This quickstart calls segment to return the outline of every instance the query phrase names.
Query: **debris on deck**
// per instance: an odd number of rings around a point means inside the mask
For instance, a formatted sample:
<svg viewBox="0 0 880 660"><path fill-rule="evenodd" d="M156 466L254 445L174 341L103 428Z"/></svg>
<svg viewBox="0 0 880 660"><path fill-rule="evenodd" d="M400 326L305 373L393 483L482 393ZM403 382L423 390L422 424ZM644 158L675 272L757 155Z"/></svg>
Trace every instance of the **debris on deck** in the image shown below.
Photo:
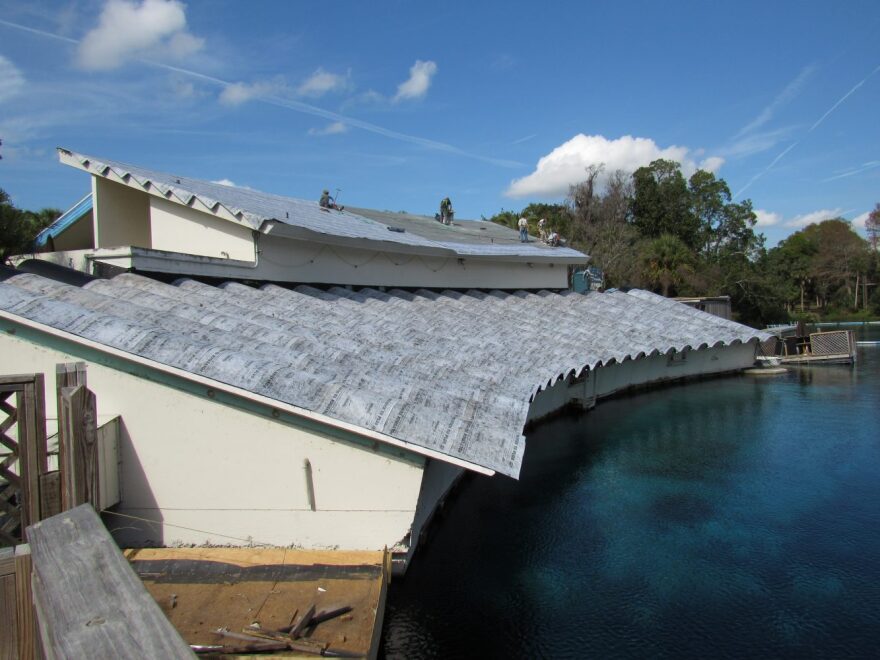
<svg viewBox="0 0 880 660"><path fill-rule="evenodd" d="M351 551L313 551L276 548L158 548L125 550L125 556L161 609L192 649L199 655L248 654L256 653L282 656L377 657L389 573L387 552Z"/></svg>

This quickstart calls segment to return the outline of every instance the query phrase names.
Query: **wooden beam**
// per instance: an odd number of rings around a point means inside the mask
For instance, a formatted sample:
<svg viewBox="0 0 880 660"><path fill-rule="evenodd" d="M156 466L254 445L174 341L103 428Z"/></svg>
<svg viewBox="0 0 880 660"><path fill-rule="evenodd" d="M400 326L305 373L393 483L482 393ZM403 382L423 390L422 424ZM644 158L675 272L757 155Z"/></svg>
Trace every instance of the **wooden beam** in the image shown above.
<svg viewBox="0 0 880 660"><path fill-rule="evenodd" d="M14 549L10 547L0 548L0 632L0 659L12 659L18 656L18 637L15 580L14 559Z"/></svg>
<svg viewBox="0 0 880 660"><path fill-rule="evenodd" d="M90 505L82 505L28 528L33 566L32 586L41 641L46 656L52 658L121 658L126 657L173 658L193 658L193 653L164 615L125 559Z"/></svg>
<svg viewBox="0 0 880 660"><path fill-rule="evenodd" d="M18 656L20 660L31 660L36 657L35 646L35 627L33 602L31 588L31 580L32 564L29 544L20 544L15 549L15 575L17 610Z"/></svg>
<svg viewBox="0 0 880 660"><path fill-rule="evenodd" d="M61 500L63 510L67 510L87 502L99 504L99 478L97 446L97 416L95 395L83 386L71 387L62 388L60 427L64 429L64 433L59 435L59 458L63 456L65 462L60 464L61 474Z"/></svg>

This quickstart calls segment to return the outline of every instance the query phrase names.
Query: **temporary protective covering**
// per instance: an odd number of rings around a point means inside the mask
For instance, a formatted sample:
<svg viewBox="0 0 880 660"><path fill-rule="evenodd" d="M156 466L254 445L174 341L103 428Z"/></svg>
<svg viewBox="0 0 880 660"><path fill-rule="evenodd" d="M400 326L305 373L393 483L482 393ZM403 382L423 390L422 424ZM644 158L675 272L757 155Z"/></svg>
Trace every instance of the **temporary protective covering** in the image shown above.
<svg viewBox="0 0 880 660"><path fill-rule="evenodd" d="M454 227L445 226L426 217L403 213L380 212L363 209L338 211L321 209L317 202L270 194L247 188L204 181L59 149L63 161L97 176L105 177L186 206L192 206L197 202L221 217L226 217L255 230L265 231L268 221L308 231L315 235L369 241L452 256L471 257L518 257L531 258L535 261L553 261L565 263L584 263L588 257L578 251L566 248L552 248L536 240L520 244L515 231L491 223L470 221L457 222Z"/></svg>
<svg viewBox="0 0 880 660"><path fill-rule="evenodd" d="M185 278L170 286L135 274L122 274L111 280L96 280L80 288L30 274L19 274L0 282L0 310L148 359L362 427L514 477L518 475L524 450L523 430L531 399L539 390L572 373L655 353L745 342L765 335L755 330L643 291L579 294L571 293L433 292L322 290L304 286L291 290L269 284L257 289L233 282L216 287Z"/></svg>

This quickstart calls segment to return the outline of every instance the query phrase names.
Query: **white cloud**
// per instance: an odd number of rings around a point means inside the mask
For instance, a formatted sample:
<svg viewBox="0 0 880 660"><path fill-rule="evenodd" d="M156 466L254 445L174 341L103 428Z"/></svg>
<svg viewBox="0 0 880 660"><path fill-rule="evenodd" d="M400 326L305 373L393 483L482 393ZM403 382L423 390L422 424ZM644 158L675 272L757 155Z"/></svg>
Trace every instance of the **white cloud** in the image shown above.
<svg viewBox="0 0 880 660"><path fill-rule="evenodd" d="M139 4L131 0L107 0L99 18L98 26L90 31L81 41L78 51L78 62L81 67L88 70L108 70L120 67L128 58L151 54L182 58L201 49L205 41L186 32L185 5L175 0L144 0Z"/></svg>
<svg viewBox="0 0 880 660"><path fill-rule="evenodd" d="M327 93L343 91L350 87L350 72L345 76L328 72L319 67L316 71L297 88L298 95L309 97L320 97Z"/></svg>
<svg viewBox="0 0 880 660"><path fill-rule="evenodd" d="M776 225L783 221L781 214L760 209L753 209L757 219L756 226L761 227L767 227Z"/></svg>
<svg viewBox="0 0 880 660"><path fill-rule="evenodd" d="M604 164L604 169L598 180L601 185L611 173L617 170L631 172L657 159L673 160L681 164L683 173L688 176L699 168L715 171L725 162L721 157L709 157L697 164L692 158L688 158L690 151L687 147L673 146L661 149L652 139L626 136L611 140L599 135L589 135L579 134L540 159L533 173L512 182L505 194L511 197L537 196L552 197L567 194L569 187L584 180L586 168L592 165Z"/></svg>
<svg viewBox="0 0 880 660"><path fill-rule="evenodd" d="M236 184L232 181L226 178L223 178L225 179L211 181L211 183L229 187L236 187Z"/></svg>
<svg viewBox="0 0 880 660"><path fill-rule="evenodd" d="M282 80L276 80L274 81L260 81L253 83L248 83L238 82L227 85L222 91L219 97L220 102L224 104L234 106L242 104L252 99L275 94L283 91L286 87Z"/></svg>
<svg viewBox="0 0 880 660"><path fill-rule="evenodd" d="M25 84L25 78L18 68L10 61L6 58L0 55L0 103L5 101L21 92Z"/></svg>
<svg viewBox="0 0 880 660"><path fill-rule="evenodd" d="M410 68L410 75L409 79L399 85L397 92L392 101L396 103L403 100L423 98L430 87L432 79L437 71L437 66L435 62L417 60L414 65Z"/></svg>
<svg viewBox="0 0 880 660"><path fill-rule="evenodd" d="M349 129L348 125L341 121L337 121L330 124L323 128L313 128L309 129L308 134L314 136L325 136L346 133Z"/></svg>
<svg viewBox="0 0 880 660"><path fill-rule="evenodd" d="M870 214L870 211L867 211L857 216L851 221L851 225L855 228L864 230L866 226L866 222Z"/></svg>
<svg viewBox="0 0 880 660"><path fill-rule="evenodd" d="M794 227L801 228L813 224L819 223L826 220L840 217L845 210L838 208L834 209L823 209L800 215L799 215L784 223L786 227Z"/></svg>

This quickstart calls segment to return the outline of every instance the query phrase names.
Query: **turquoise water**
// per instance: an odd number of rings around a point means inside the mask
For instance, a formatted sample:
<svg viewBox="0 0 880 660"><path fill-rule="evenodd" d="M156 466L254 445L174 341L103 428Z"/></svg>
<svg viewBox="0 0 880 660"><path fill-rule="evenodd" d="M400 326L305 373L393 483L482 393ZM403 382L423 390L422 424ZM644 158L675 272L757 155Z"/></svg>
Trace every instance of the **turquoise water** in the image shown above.
<svg viewBox="0 0 880 660"><path fill-rule="evenodd" d="M406 577L391 584L383 642L385 657L589 657L594 658L683 657L866 658L880 654L880 345L860 348L858 365L796 368L779 377L734 376L682 385L601 403L592 413L545 423L529 434L522 479L469 477L455 493ZM880 328L859 329L860 339L880 340Z"/></svg>

